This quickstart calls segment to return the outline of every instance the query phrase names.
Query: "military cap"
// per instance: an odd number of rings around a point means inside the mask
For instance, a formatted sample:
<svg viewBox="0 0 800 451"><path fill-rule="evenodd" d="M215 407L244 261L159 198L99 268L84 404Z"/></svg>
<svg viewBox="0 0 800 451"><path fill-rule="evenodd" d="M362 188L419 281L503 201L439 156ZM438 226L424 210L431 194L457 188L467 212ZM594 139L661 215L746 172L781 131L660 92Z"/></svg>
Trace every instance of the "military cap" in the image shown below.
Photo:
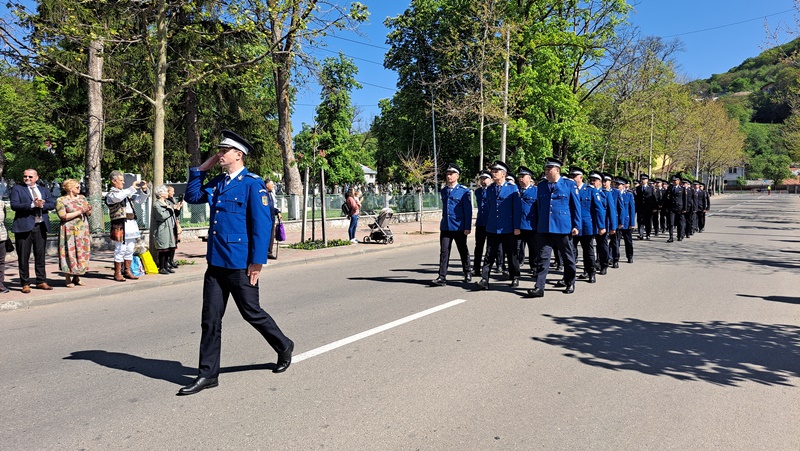
<svg viewBox="0 0 800 451"><path fill-rule="evenodd" d="M697 180L695 180L694 182L693 180L693 185L698 185L698 186L702 184Z"/></svg>
<svg viewBox="0 0 800 451"><path fill-rule="evenodd" d="M623 184L623 185L628 183L628 180L622 177L617 177L615 181L615 183L619 184Z"/></svg>
<svg viewBox="0 0 800 451"><path fill-rule="evenodd" d="M671 181L680 180L681 180L681 177L680 176L676 174L671 177Z"/></svg>
<svg viewBox="0 0 800 451"><path fill-rule="evenodd" d="M484 178L491 178L491 173L487 170L482 170L479 175L479 178L483 179Z"/></svg>
<svg viewBox="0 0 800 451"><path fill-rule="evenodd" d="M505 180L513 183L515 180L513 176L509 175L507 175L505 179Z"/></svg>
<svg viewBox="0 0 800 451"><path fill-rule="evenodd" d="M575 166L570 166L569 171L569 175L572 176L578 176L578 175L582 176L585 174L584 170L579 167Z"/></svg>
<svg viewBox="0 0 800 451"><path fill-rule="evenodd" d="M528 168L524 166L519 166L518 171L517 169L518 176L528 175L532 177L534 175L532 171Z"/></svg>
<svg viewBox="0 0 800 451"><path fill-rule="evenodd" d="M460 169L458 165L454 163L447 163L446 167L445 168L445 172L454 172L458 174L460 174Z"/></svg>
<svg viewBox="0 0 800 451"><path fill-rule="evenodd" d="M511 171L509 167L505 162L498 160L496 160L490 167L490 169L497 169L505 171L506 173L510 173Z"/></svg>
<svg viewBox="0 0 800 451"><path fill-rule="evenodd" d="M614 181L614 177L609 173L606 172L602 173L603 180Z"/></svg>
<svg viewBox="0 0 800 451"><path fill-rule="evenodd" d="M216 147L227 148L234 148L246 154L247 154L254 149L253 145L248 141L233 131L226 129L221 132L223 139Z"/></svg>
<svg viewBox="0 0 800 451"><path fill-rule="evenodd" d="M647 179L649 180L650 178L648 174L644 173L643 172L640 176L640 180L643 179Z"/></svg>
<svg viewBox="0 0 800 451"><path fill-rule="evenodd" d="M591 171L589 174L589 178L592 179L602 180L603 178L602 174L600 172L596 171Z"/></svg>
<svg viewBox="0 0 800 451"><path fill-rule="evenodd" d="M548 166L557 167L562 167L563 165L562 161L556 158L550 157L546 157L545 162L545 167L550 167Z"/></svg>

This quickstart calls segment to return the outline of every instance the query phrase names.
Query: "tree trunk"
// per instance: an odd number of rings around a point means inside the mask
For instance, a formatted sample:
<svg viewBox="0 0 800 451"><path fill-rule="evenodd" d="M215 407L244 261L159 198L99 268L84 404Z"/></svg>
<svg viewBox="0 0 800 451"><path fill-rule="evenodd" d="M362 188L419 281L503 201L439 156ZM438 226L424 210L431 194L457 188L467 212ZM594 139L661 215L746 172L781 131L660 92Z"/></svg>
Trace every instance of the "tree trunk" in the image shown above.
<svg viewBox="0 0 800 451"><path fill-rule="evenodd" d="M186 122L186 149L190 162L190 167L194 167L199 166L202 162L200 152L200 136L198 128L198 121L199 117L197 103L197 94L194 87L189 87L185 93L184 103Z"/></svg>
<svg viewBox="0 0 800 451"><path fill-rule="evenodd" d="M104 121L102 83L88 79L87 99L88 103L88 129L87 146L85 160L85 169L88 199L96 210L96 214L89 217L90 227L91 232L104 232L105 227L101 201L102 191L102 179L101 166L103 145ZM88 55L88 75L96 80L102 79L104 62L102 54L104 47L103 41L99 39L90 43Z"/></svg>
<svg viewBox="0 0 800 451"><path fill-rule="evenodd" d="M295 160L292 139L290 93L290 73L291 57L289 53L277 53L273 59L276 63L274 74L277 101L278 123L278 129L277 142L280 149L283 163L284 181L284 189L288 195L302 195L302 186L299 172Z"/></svg>
<svg viewBox="0 0 800 451"><path fill-rule="evenodd" d="M157 56L156 75L153 100L154 104L153 149L153 179L150 187L151 198L155 187L164 183L164 152L165 130L165 90L167 79L167 33L166 0L159 0L156 22L157 50ZM155 239L154 235L155 221L150 221L150 248L152 252L155 248Z"/></svg>

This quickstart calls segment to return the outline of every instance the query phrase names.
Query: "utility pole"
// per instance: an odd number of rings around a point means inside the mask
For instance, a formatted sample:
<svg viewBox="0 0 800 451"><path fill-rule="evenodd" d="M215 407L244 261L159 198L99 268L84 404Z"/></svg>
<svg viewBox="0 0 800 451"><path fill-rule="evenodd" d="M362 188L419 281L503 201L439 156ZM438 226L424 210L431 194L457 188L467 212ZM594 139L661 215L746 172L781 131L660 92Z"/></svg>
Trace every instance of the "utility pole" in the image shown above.
<svg viewBox="0 0 800 451"><path fill-rule="evenodd" d="M651 111L651 120L650 141L649 164L648 174L651 178L652 176L652 162L653 152L654 124L654 114L652 110Z"/></svg>
<svg viewBox="0 0 800 451"><path fill-rule="evenodd" d="M697 152L696 161L696 165L695 178L699 180L700 172L699 174L700 157L701 143L701 139L699 136L698 138Z"/></svg>
<svg viewBox="0 0 800 451"><path fill-rule="evenodd" d="M432 102L431 100L432 122L433 144L434 172L435 178L435 185L438 192L439 187L438 182L438 163L436 141L435 113L435 100L433 90L431 90L431 94Z"/></svg>
<svg viewBox="0 0 800 451"><path fill-rule="evenodd" d="M508 107L509 85L510 35L510 28L508 26L506 36L506 51L504 69L504 78L503 117L501 140L500 160L505 162L506 158L507 142Z"/></svg>

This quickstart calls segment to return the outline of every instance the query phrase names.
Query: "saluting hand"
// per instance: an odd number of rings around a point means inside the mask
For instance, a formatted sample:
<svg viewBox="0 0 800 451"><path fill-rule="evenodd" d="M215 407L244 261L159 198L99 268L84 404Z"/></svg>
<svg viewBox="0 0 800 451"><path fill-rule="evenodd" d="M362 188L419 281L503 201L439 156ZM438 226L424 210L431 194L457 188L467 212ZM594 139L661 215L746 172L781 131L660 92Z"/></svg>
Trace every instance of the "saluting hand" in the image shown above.
<svg viewBox="0 0 800 451"><path fill-rule="evenodd" d="M218 162L220 158L225 152L220 151L210 157L198 167L199 170L204 172L209 170L215 166Z"/></svg>
<svg viewBox="0 0 800 451"><path fill-rule="evenodd" d="M262 264L257 264L253 263L248 266L247 273L250 279L251 286L255 286L257 284L260 274L262 268Z"/></svg>

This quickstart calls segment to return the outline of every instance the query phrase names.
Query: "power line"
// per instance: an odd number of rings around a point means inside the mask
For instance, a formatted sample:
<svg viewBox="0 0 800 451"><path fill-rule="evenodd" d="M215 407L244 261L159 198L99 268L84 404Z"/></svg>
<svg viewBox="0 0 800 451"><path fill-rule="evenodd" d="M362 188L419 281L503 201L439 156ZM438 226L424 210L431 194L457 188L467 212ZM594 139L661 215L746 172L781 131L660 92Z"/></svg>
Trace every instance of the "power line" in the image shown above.
<svg viewBox="0 0 800 451"><path fill-rule="evenodd" d="M333 35L329 35L328 38L340 39L341 40L361 45L372 47L379 49L388 51L391 47L384 46L380 46L364 42L346 38L341 37Z"/></svg>
<svg viewBox="0 0 800 451"><path fill-rule="evenodd" d="M763 19L769 17L784 14L788 12L794 11L794 9L789 9L783 11L753 18L741 21L718 26L692 31L663 36L663 38L668 38L680 36L714 30L718 29L737 25L754 21Z"/></svg>
<svg viewBox="0 0 800 451"><path fill-rule="evenodd" d="M342 55L354 60L358 60L378 65L383 67L383 63L370 60L358 57L351 56L344 53L340 51L335 51L311 45L307 47L317 50L337 54L341 53Z"/></svg>

